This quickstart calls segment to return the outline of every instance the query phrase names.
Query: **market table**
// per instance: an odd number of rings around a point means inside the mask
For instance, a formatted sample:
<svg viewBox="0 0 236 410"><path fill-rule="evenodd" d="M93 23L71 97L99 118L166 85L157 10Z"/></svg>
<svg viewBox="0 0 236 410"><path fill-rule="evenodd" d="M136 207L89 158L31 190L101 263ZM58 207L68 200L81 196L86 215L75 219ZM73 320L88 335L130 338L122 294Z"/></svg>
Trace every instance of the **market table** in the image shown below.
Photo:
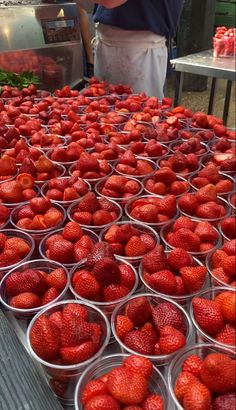
<svg viewBox="0 0 236 410"><path fill-rule="evenodd" d="M224 123L227 123L228 114L231 94L232 86L232 82L235 81L235 57L222 58L218 57L213 57L213 50L209 50L171 60L176 72L176 83L174 103L175 106L180 104L181 102L184 73L194 74L212 77L212 81L209 101L208 110L208 114L212 114L214 103L216 89L217 79L223 79L227 80L224 105L223 116Z"/></svg>

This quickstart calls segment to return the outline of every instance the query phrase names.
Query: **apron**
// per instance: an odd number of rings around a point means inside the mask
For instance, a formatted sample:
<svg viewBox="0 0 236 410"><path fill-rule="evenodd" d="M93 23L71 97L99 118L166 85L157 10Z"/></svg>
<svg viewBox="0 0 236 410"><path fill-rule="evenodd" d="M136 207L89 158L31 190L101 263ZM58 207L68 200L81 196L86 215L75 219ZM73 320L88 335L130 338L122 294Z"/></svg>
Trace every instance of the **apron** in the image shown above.
<svg viewBox="0 0 236 410"><path fill-rule="evenodd" d="M128 84L133 88L134 94L143 91L150 96L155 95L160 99L164 98L163 89L166 77L167 63L167 54L166 39L149 31L133 31L125 30L115 27L99 23L97 27L97 39L94 68L95 70L95 76L110 83L117 84Z"/></svg>

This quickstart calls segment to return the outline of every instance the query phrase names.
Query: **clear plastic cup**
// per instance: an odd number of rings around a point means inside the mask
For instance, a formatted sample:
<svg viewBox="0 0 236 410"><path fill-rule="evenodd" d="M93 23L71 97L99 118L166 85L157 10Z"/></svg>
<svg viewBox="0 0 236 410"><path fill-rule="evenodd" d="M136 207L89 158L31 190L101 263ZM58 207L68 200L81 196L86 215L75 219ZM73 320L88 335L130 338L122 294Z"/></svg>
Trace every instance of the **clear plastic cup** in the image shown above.
<svg viewBox="0 0 236 410"><path fill-rule="evenodd" d="M110 164L109 163L110 171L107 175L106 175L99 178L94 178L90 179L82 178L86 181L90 183L92 187L96 187L94 186L100 181L106 180L105 179L113 174L114 170L113 166ZM68 171L69 175L74 176L72 175L76 175L76 165L74 162L73 165L71 165Z"/></svg>
<svg viewBox="0 0 236 410"><path fill-rule="evenodd" d="M0 283L0 301L4 306L8 310L19 320L26 320L27 322L37 313L46 307L50 306L54 303L58 302L66 297L66 293L68 289L69 285L69 274L67 270L64 266L57 262L46 260L39 259L37 260L32 260L22 263L18 264L17 266L12 269L5 275ZM26 309L21 309L12 307L9 303L9 297L7 296L5 291L6 287L6 280L12 273L17 272L23 272L28 269L44 271L48 274L54 270L62 267L67 277L67 282L65 287L55 299L46 305L42 305L36 308Z"/></svg>
<svg viewBox="0 0 236 410"><path fill-rule="evenodd" d="M157 194L148 190L146 187L146 184L149 179L152 179L152 177L147 177L143 179L144 193L148 195L154 195L156 196ZM176 181L179 181L187 183L188 187L184 193L185 193L189 192L191 187L190 186L189 182L183 177L179 175L176 175ZM178 198L181 197L183 194L183 193L179 195L175 195L177 199ZM168 191L167 193L169 193Z"/></svg>
<svg viewBox="0 0 236 410"><path fill-rule="evenodd" d="M141 181L135 178L127 177L125 177L127 180L128 181L132 180L139 184L140 188L138 192L128 198L121 198L123 197L118 198L110 197L105 195L101 192L108 178L102 181L99 181L95 186L95 190L96 194L102 197L104 197L117 203L121 205L121 206L123 209L128 200L136 198L142 193L143 189L143 185Z"/></svg>
<svg viewBox="0 0 236 410"><path fill-rule="evenodd" d="M75 160L71 161L62 162L60 161L56 161L51 159L51 155L53 151L53 149L50 149L45 152L46 157L56 165L62 165L68 170L75 162ZM63 147L60 148L64 150L66 151L67 150L67 146L63 146Z"/></svg>
<svg viewBox="0 0 236 410"><path fill-rule="evenodd" d="M228 348L236 351L236 345L232 345L221 343L222 342L216 340L214 337L209 335L204 331L202 329L195 318L193 307L191 302L190 311L190 317L196 330L196 342L199 343L213 343L223 348ZM236 289L230 289L227 287L213 287L206 289L198 293L197 297L202 298L208 300L212 300L221 293L226 291L229 292L236 294Z"/></svg>
<svg viewBox="0 0 236 410"><path fill-rule="evenodd" d="M214 132L211 130L207 129L195 128L190 125L188 128L180 130L179 133L180 137L182 140L183 141L188 141L190 138L195 137L199 138L200 140L200 141L208 143L210 141L214 141L215 137L216 137ZM205 137L204 139L204 134L208 134L211 133L211 138L206 139ZM187 139L184 133L186 132L192 136L188 138Z"/></svg>
<svg viewBox="0 0 236 410"><path fill-rule="evenodd" d="M18 168L15 174L10 176L6 176L7 178L3 180L1 178L0 182L0 185L6 182L7 182L11 181L15 179L19 173L19 169ZM4 151L3 149L2 151Z"/></svg>
<svg viewBox="0 0 236 410"><path fill-rule="evenodd" d="M47 260L48 259L46 253L46 242L49 237L56 234L62 234L63 230L64 229L59 229L51 232L47 235L43 237L39 244L39 253L42 258ZM94 243L94 244L98 242L99 240L99 238L97 234L91 230L82 227L83 235L88 235L92 240ZM73 268L74 268L76 262L75 262L68 264L64 263L63 266L65 266L69 271Z"/></svg>
<svg viewBox="0 0 236 410"><path fill-rule="evenodd" d="M218 196L217 199L216 203L223 206L225 210L225 215L215 218L201 218L194 215L190 215L182 211L180 206L178 205L179 210L181 214L181 215L186 216L190 218L192 218L197 221L206 221L210 223L214 226L218 226L219 222L224 218L230 215L231 212L229 204L225 199Z"/></svg>
<svg viewBox="0 0 236 410"><path fill-rule="evenodd" d="M161 228L164 226L177 219L179 215L179 212L176 204L176 212L174 216L168 220L164 222L155 222L157 223L150 222L146 222L133 218L130 213L132 205L134 201L144 199L144 200L148 198L164 198L164 196L157 195L151 194L152 195L147 195L136 197L138 198L131 199L128 201L127 202L125 208L125 212L128 218L133 221L136 222L143 223L141 224L147 225L151 227L157 231L159 233Z"/></svg>
<svg viewBox="0 0 236 410"><path fill-rule="evenodd" d="M197 157L201 158L202 156L207 154L208 153L210 149L209 149L208 145L202 142L200 142L201 147L203 152L199 154L196 154L194 151L192 152L191 153L195 153ZM174 148L178 147L183 144L183 141L178 141L176 142L172 142L174 143L170 144L170 149L172 153L174 153L179 152L178 148L177 150ZM187 153L189 154L189 153L191 152Z"/></svg>
<svg viewBox="0 0 236 410"><path fill-rule="evenodd" d="M168 371L168 389L173 400L176 405L171 410L184 410L184 409L179 402L176 397L174 391L175 385L180 372L182 371L182 366L184 361L191 355L198 355L201 359L205 359L209 354L216 353L221 353L226 354L230 357L235 359L235 353L229 349L224 348L224 349L214 344L197 344L190 347L185 347L187 348L181 350L171 362Z"/></svg>
<svg viewBox="0 0 236 410"><path fill-rule="evenodd" d="M60 140L61 141L56 144L47 146L41 146L37 144L32 144L31 139L28 142L28 146L33 148L37 148L44 152L45 154L48 151L53 149L53 148L66 146L66 138L62 136L55 134L45 134L48 136L50 135L57 136Z"/></svg>
<svg viewBox="0 0 236 410"><path fill-rule="evenodd" d="M233 187L235 182L233 177L229 175L222 172L220 172L220 181L225 180L229 180L231 183L232 181ZM189 178L189 181L190 185L194 191L198 191L200 189L194 185L193 180L194 178L198 177L198 172L197 172ZM227 199L229 194L233 191L231 190L232 191L220 192L218 195L223 198Z"/></svg>
<svg viewBox="0 0 236 410"><path fill-rule="evenodd" d="M145 357L152 361L156 367L168 365L178 352L178 350L170 354L162 355L147 355L141 354L131 349L124 344L118 336L116 332L116 328L115 324L117 315L124 315L125 308L128 301L120 303L113 312L111 320L111 326L112 332L116 340L120 347L122 353L134 354ZM137 294L128 299L129 301L141 297L145 297L151 305L155 307L164 302L168 302L175 306L181 313L184 319L187 331L186 332L186 345L191 344L193 336L193 329L191 321L188 315L185 310L179 305L175 302L169 298L162 296L158 296L153 294L145 293L140 293L142 294Z"/></svg>
<svg viewBox="0 0 236 410"><path fill-rule="evenodd" d="M55 171L53 172L57 171L58 173L57 178L62 177L64 176L66 172L66 168L62 165L59 164L55 165ZM35 185L36 185L41 188L45 183L49 181L50 180L36 180L34 181Z"/></svg>
<svg viewBox="0 0 236 410"><path fill-rule="evenodd" d="M16 267L21 263L30 260L33 254L35 248L35 244L34 240L31 235L25 232L23 232L17 229L1 229L1 233L5 235L9 238L15 237L23 239L29 246L30 250L28 254L25 258L22 258L19 262L9 265L0 267L0 281L2 278L7 272Z"/></svg>
<svg viewBox="0 0 236 410"><path fill-rule="evenodd" d="M3 205L12 210L16 208L17 207L25 205L29 202L29 200L25 200L27 201L23 201L18 203L1 203L1 205ZM40 188L36 185L34 185L33 189L36 193L37 198L41 193Z"/></svg>
<svg viewBox="0 0 236 410"><path fill-rule="evenodd" d="M222 157L225 156L225 160L227 159L231 159L236 156L235 155L227 153L220 153L221 161L219 161L216 159L220 156L219 155L218 153L209 153L211 154L207 154L201 157L200 161L201 163L201 167L206 167L204 166L212 163L217 166L219 171L223 172L225 174L234 176L235 174L235 169L231 171L222 170L222 169L221 165L224 161Z"/></svg>
<svg viewBox="0 0 236 410"><path fill-rule="evenodd" d="M160 239L159 236L155 230L149 226L145 225L140 222L126 221L122 221L111 225L115 225L119 226L124 225L129 225L134 228L138 230L139 232L143 234L144 233L150 235L156 241L156 245L160 243ZM135 268L138 267L144 255L135 257L129 257L115 254L115 256L121 257L124 260L128 262L134 266ZM100 233L99 238L101 241L105 241L105 235L110 227L108 227L103 229Z"/></svg>
<svg viewBox="0 0 236 410"><path fill-rule="evenodd" d="M199 159L199 162L198 167L194 170L186 172L185 171L177 172L173 171L175 172L177 176L181 176L187 179L190 177L202 168L202 166ZM169 160L174 154L171 155L167 155L164 159L159 159L157 162L157 169L159 169L163 167L169 166L161 162L164 161Z"/></svg>
<svg viewBox="0 0 236 410"><path fill-rule="evenodd" d="M153 175L153 174L157 168L155 162L149 159L138 156L137 159L140 160L144 161L150 164L153 169L153 171L147 174L137 175L131 175L120 172L115 168L115 173L118 173L116 174L129 177L133 177L137 179L141 180L145 177Z"/></svg>
<svg viewBox="0 0 236 410"><path fill-rule="evenodd" d="M67 208L71 205L78 201L82 196L81 197L70 201L63 201L50 199L53 204L58 204L65 208ZM48 185L50 184L47 181L41 188L41 193L43 197L47 198L47 191L50 189ZM88 192L92 190L92 188L88 181L84 181L86 184L88 188ZM69 179L72 177L66 176L65 177L57 178L57 180L60 180ZM81 178L78 178L78 180L81 180Z"/></svg>
<svg viewBox="0 0 236 410"><path fill-rule="evenodd" d="M160 292L156 290L148 284L146 280L144 278L143 273L142 261L139 267L139 276L144 286L145 292L154 294L163 297L161 296L167 297L172 300L176 302L182 306L184 306L188 313L189 309L190 303L193 297L199 294L200 291L209 287L210 284L209 279L209 273L207 272L205 281L202 287L202 288L195 292L179 296L166 294ZM203 263L199 260L193 257L194 261L194 265L192 266L203 266ZM164 252L168 255L169 251Z"/></svg>
<svg viewBox="0 0 236 410"><path fill-rule="evenodd" d="M206 258L206 266L210 275L211 286L221 286L226 287L229 289L235 289L235 287L230 285L231 282L229 280L229 283L224 282L221 278L217 277L214 273L214 270L212 264L212 257L215 252L215 250L214 250L208 254ZM232 283L233 281L233 279L235 278L231 278Z"/></svg>
<svg viewBox="0 0 236 410"><path fill-rule="evenodd" d="M137 154L139 155L135 154L134 154L136 158L143 159L143 160L148 159L153 160L151 161L155 162L159 159L162 159L166 157L166 155L169 155L170 153L170 148L166 145L164 145L164 143L160 145L162 145L163 149L162 155L158 156L150 157L152 156L145 155L145 151L144 153ZM148 142L147 143L146 141L142 143L146 145ZM129 147L128 149L130 149Z"/></svg>
<svg viewBox="0 0 236 410"><path fill-rule="evenodd" d="M102 231L100 230L106 229L120 220L123 214L123 211L120 205L116 202L109 199L109 203L110 201L116 208L117 219L107 224L103 225L86 225L80 224L82 228L92 229L94 232L98 233ZM82 198L81 198L71 205L69 206L68 211L68 217L70 221L76 221L73 217L73 213L74 213ZM98 200L99 202L99 197Z"/></svg>
<svg viewBox="0 0 236 410"><path fill-rule="evenodd" d="M218 240L215 241L213 249L209 251L200 252L202 251L196 252L190 252L188 251L192 256L199 260L204 262L207 256L212 250L214 251L220 247L222 242L221 240L221 236L218 230L214 227L213 227L216 232L218 235ZM160 235L162 243L164 244L167 250L176 249L167 241L166 237L169 232L172 232L173 225L174 223L172 222L162 227L160 231ZM189 218L192 220L196 222L200 222L200 220L196 220L195 218Z"/></svg>
<svg viewBox="0 0 236 410"><path fill-rule="evenodd" d="M128 355L122 354L114 354L107 356L103 357L90 365L82 374L76 387L75 394L75 410L83 410L84 408L81 400L84 389L88 382L95 379L99 378L108 373L113 369L121 365L124 359L128 357ZM153 366L153 371L151 376L149 380L149 389L152 394L157 394L161 395L164 401L164 406L165 410L171 410L171 404L166 382L162 374L157 368Z"/></svg>
<svg viewBox="0 0 236 410"><path fill-rule="evenodd" d="M83 371L95 360L101 358L102 354L108 343L110 338L110 328L108 320L101 310L91 304L80 301L70 300L66 300L54 304L44 309L35 316L30 323L27 332L27 346L30 353L37 363L41 365L49 384L54 391L61 403L66 406L73 406L76 385ZM70 365L59 365L47 362L39 357L34 351L31 345L30 336L32 328L39 317L43 315L47 317L58 310L61 311L69 303L71 303L83 306L87 308L89 315L89 322L94 322L100 324L103 332L102 337L102 341L100 349L91 357L89 359L78 364ZM61 389L58 391L54 388L58 386L64 387L63 395L58 393Z"/></svg>

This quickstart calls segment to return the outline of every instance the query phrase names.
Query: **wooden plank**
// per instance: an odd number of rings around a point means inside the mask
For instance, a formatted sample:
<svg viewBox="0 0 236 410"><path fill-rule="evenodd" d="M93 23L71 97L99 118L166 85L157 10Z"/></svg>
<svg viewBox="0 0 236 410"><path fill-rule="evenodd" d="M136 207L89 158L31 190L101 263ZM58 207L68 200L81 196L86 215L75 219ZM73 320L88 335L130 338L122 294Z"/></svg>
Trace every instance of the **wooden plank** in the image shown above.
<svg viewBox="0 0 236 410"><path fill-rule="evenodd" d="M46 379L41 375L34 362L18 338L12 327L3 313L0 310L0 410L64 410L47 384Z"/></svg>

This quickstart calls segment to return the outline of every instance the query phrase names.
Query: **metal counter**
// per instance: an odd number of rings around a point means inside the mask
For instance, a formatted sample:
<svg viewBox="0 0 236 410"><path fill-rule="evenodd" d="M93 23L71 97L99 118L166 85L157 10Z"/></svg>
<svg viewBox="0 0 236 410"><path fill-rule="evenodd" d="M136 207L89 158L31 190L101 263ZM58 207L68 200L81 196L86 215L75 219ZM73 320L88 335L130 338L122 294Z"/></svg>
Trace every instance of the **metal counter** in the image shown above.
<svg viewBox="0 0 236 410"><path fill-rule="evenodd" d="M212 77L212 82L209 103L208 110L208 114L211 114L213 110L217 79L223 79L227 80L223 117L224 121L227 122L228 113L232 86L232 82L235 81L235 57L229 58L213 57L213 49L205 51L171 60L171 63L175 68L177 80L176 82L175 97L174 104L179 105L181 101L183 81L184 73L188 73Z"/></svg>

